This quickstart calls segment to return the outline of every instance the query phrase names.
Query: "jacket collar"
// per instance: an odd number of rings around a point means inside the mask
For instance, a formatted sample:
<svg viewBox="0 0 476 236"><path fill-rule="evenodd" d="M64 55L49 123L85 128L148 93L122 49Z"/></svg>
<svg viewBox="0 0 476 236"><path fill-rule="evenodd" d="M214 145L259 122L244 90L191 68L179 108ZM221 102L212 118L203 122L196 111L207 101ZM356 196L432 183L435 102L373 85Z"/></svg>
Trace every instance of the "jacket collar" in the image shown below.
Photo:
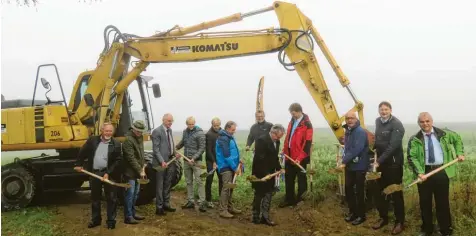
<svg viewBox="0 0 476 236"><path fill-rule="evenodd" d="M436 127L432 127L435 135L439 141L441 138L442 137L446 135L446 132L441 129ZM424 139L423 132L420 130L416 135L416 137L422 141L423 143Z"/></svg>
<svg viewBox="0 0 476 236"><path fill-rule="evenodd" d="M350 131L352 131L359 127L360 127L360 120L357 120L356 122L356 126L352 128L351 128L346 124L345 123L342 127L347 130Z"/></svg>
<svg viewBox="0 0 476 236"><path fill-rule="evenodd" d="M226 131L225 129L221 129L219 132L219 135L226 136L230 138L231 139L235 138L227 132Z"/></svg>

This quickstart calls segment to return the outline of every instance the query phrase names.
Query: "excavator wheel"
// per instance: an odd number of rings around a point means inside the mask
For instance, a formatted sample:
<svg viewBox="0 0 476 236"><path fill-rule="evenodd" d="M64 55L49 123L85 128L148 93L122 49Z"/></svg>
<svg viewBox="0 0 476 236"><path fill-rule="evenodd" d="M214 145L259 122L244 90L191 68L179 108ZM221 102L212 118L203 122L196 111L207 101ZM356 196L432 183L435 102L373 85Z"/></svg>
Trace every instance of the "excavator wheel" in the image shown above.
<svg viewBox="0 0 476 236"><path fill-rule="evenodd" d="M1 182L2 196L1 200L2 212L12 210L16 210L28 206L33 199L35 192L35 180L33 176L27 169L20 165L16 164L13 164L2 167L2 178Z"/></svg>

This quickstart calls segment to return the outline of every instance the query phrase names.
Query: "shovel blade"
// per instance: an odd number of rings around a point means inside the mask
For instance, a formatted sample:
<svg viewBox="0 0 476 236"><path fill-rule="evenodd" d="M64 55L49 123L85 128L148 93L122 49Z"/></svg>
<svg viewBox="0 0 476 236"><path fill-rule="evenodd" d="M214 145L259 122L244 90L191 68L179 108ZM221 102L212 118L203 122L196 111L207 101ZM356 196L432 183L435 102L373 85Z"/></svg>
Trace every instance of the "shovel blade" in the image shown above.
<svg viewBox="0 0 476 236"><path fill-rule="evenodd" d="M376 180L380 178L381 178L381 172L367 172L366 175L366 180Z"/></svg>
<svg viewBox="0 0 476 236"><path fill-rule="evenodd" d="M398 184L394 184L387 186L383 191L383 193L387 195L391 194L395 192L401 191L403 190L403 186Z"/></svg>
<svg viewBox="0 0 476 236"><path fill-rule="evenodd" d="M236 188L237 184L235 183L236 184L230 183L228 183L223 186L231 189L232 189Z"/></svg>

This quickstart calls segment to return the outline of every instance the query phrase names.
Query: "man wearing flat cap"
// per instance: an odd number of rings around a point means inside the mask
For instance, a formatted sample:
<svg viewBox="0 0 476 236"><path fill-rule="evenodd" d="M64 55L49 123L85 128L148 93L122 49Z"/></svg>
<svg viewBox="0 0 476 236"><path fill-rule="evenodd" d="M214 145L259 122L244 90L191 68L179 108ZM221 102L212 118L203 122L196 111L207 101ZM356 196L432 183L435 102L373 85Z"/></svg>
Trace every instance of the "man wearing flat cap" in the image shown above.
<svg viewBox="0 0 476 236"><path fill-rule="evenodd" d="M145 218L136 214L135 204L137 200L140 188L140 185L138 181L139 178L145 178L145 171L144 146L142 133L146 131L146 130L143 120L136 120L132 125L129 132L126 134L126 138L123 144L124 173L124 179L132 186L125 191L124 202L124 223L129 224L137 224L137 220L142 220Z"/></svg>

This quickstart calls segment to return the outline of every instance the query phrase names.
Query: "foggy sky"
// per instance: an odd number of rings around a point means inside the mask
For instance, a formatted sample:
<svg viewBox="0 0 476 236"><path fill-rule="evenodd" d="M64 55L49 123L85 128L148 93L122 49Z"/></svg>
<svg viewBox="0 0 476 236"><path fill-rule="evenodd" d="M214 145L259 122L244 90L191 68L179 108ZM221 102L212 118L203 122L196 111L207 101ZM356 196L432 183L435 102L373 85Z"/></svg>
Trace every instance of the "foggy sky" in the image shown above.
<svg viewBox="0 0 476 236"><path fill-rule="evenodd" d="M365 106L365 123L371 126L378 115L377 104L384 100L392 102L394 115L406 123L415 123L419 112L429 111L437 122L476 121L476 26L476 1L442 1L428 0L412 1L408 0L396 1L361 0L329 1L292 1L310 18L351 83L352 89ZM232 1L214 0L188 1L104 0L94 3L80 3L76 0L41 0L37 7L19 7L12 3L8 5L2 4L1 33L1 92L8 99L31 99L37 66L46 63L55 63L58 67L68 103L74 81L81 72L94 69L99 55L104 47L103 30L110 23L124 32L147 37L159 31L165 31L176 25L184 27L230 15L239 12L243 13L269 6L273 2L250 0ZM162 98L153 100L155 124L159 126L161 116L168 111L175 115L175 130L185 128L185 117L192 115L196 117L197 124L208 130L211 117L218 116L224 122L231 120L237 121L239 129L248 129L254 122L255 99L258 82L261 76L265 76L264 105L268 121L286 124L290 118L287 108L293 102L300 102L315 127L328 127L325 121L297 73L286 71L278 61L277 53L263 55L203 62L166 64L151 64L143 74L153 76L161 86ZM345 89L341 87L336 76L316 45L315 53L332 97L341 116L353 106L353 101ZM212 29L217 31L261 29L280 25L273 11L234 23ZM53 73L45 70L40 76L48 79L53 87L51 99L60 100L60 91ZM44 90L38 88L37 99L44 99Z"/></svg>

